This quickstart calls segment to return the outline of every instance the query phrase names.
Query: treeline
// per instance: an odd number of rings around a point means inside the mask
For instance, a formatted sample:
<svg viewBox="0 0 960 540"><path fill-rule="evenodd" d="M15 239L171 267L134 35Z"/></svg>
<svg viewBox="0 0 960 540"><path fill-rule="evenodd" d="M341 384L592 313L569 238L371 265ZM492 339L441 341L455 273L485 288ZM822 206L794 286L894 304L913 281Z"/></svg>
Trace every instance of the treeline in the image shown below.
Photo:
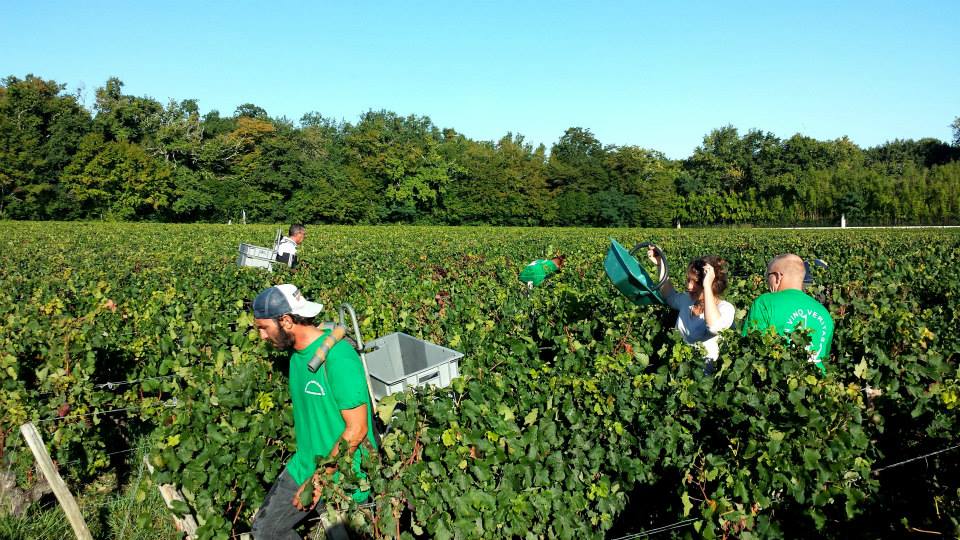
<svg viewBox="0 0 960 540"><path fill-rule="evenodd" d="M526 143L522 135L509 133L497 141L474 141L451 129L440 129L424 116L400 116L390 111L368 111L355 123L335 121L312 111L296 122L271 116L255 104L242 104L228 117L215 110L201 116L196 100L162 102L122 93L123 83L114 77L97 90L92 112L59 83L29 75L25 78L6 77L0 86L0 219L135 220L190 222L246 219L259 222L634 226L703 225L714 224L799 225L836 224L844 213L851 224L954 224L960 222L960 117L954 123L953 145L935 139L899 140L863 150L846 138L823 142L798 134L786 139L755 129L743 135L730 126L711 131L687 160L671 160L658 151L632 146L603 145L588 129L570 127L550 149Z"/></svg>

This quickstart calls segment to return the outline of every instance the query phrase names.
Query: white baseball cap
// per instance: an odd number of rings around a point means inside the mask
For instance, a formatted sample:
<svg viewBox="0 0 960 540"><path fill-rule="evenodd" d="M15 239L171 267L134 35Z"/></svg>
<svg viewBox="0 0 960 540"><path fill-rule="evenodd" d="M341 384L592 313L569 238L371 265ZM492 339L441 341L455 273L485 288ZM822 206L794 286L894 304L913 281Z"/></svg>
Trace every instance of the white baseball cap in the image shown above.
<svg viewBox="0 0 960 540"><path fill-rule="evenodd" d="M281 284L267 289L258 294L253 303L254 317L258 319L276 318L288 314L292 314L308 318L314 317L322 311L323 307L321 303L311 302L306 299L295 285L289 284Z"/></svg>

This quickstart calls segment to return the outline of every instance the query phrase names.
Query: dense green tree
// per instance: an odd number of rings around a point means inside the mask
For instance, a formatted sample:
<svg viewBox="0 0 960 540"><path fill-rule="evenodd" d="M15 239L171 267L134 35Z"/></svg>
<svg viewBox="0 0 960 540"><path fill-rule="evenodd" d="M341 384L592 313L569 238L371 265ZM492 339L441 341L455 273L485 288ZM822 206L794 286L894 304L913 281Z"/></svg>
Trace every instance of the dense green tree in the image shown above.
<svg viewBox="0 0 960 540"><path fill-rule="evenodd" d="M222 138L223 148L231 148L237 151L226 157L227 167L214 188L214 196L218 204L220 220L239 220L244 214L249 221L276 221L283 212L283 200L289 196L296 180L282 176L281 169L292 170L284 166L287 159L296 160L298 156L284 156L282 147L286 141L277 136L278 126L268 119L255 118L248 116L237 116L235 129Z"/></svg>
<svg viewBox="0 0 960 540"><path fill-rule="evenodd" d="M659 152L632 146L609 148L605 157L605 167L608 171L609 188L601 192L603 194L598 204L602 222L620 225L655 227L670 226L675 214L674 204L676 196L675 184L679 171L679 166ZM619 210L615 211L606 208L609 197L623 197L623 203L610 203L609 208Z"/></svg>
<svg viewBox="0 0 960 540"><path fill-rule="evenodd" d="M212 138L217 136L226 134L232 131L236 128L236 119L231 117L221 117L219 111L213 110L203 116L202 121L203 132L205 138Z"/></svg>
<svg viewBox="0 0 960 540"><path fill-rule="evenodd" d="M596 206L597 201L584 191L574 190L560 192L556 197L557 213L557 219L556 224L567 226L584 226L593 225L593 220L598 214L598 210Z"/></svg>
<svg viewBox="0 0 960 540"><path fill-rule="evenodd" d="M442 221L453 224L537 225L552 222L555 214L545 175L545 149L541 146L535 149L524 141L522 136L507 134L496 143L472 141L462 136L448 131L441 146L441 153L450 164L451 178L448 194L444 202Z"/></svg>
<svg viewBox="0 0 960 540"><path fill-rule="evenodd" d="M601 189L607 184L607 172L603 165L606 155L604 147L588 128L570 127L551 149L548 174L551 187L561 192L573 190L589 192Z"/></svg>
<svg viewBox="0 0 960 540"><path fill-rule="evenodd" d="M830 141L821 141L797 134L783 142L782 154L781 158L787 168L792 171L816 169L827 169L841 167L845 164L854 165L863 161L862 151L846 137Z"/></svg>
<svg viewBox="0 0 960 540"><path fill-rule="evenodd" d="M96 90L96 94L94 128L102 133L106 142L115 141L123 141L137 144L143 142L156 133L160 125L164 110L159 102L151 98L126 95L122 93L123 82L116 78L110 78L104 86Z"/></svg>
<svg viewBox="0 0 960 540"><path fill-rule="evenodd" d="M79 105L76 96L63 93L66 86L28 74L23 80L9 76L0 82L0 218L33 219L47 219L56 215L50 212L50 206L58 196L58 186L63 170L72 158L85 134L91 129L91 115Z"/></svg>
<svg viewBox="0 0 960 540"><path fill-rule="evenodd" d="M449 180L449 166L439 152L440 132L427 117L408 116L402 117L394 113L385 111L369 111L362 115L358 125L345 125L345 136L351 159L376 185L383 198L385 215L389 221L411 222L431 215L442 202Z"/></svg>
<svg viewBox="0 0 960 540"><path fill-rule="evenodd" d="M523 135L509 133L498 141L495 149L500 163L508 180L508 185L513 187L517 194L514 198L514 209L506 223L514 225L538 225L550 223L555 219L555 207L551 199L546 174L546 149L542 144L535 147L525 142Z"/></svg>
<svg viewBox="0 0 960 540"><path fill-rule="evenodd" d="M960 160L934 167L924 172L925 185L916 190L917 195L911 199L918 201L917 206L921 209L917 216L917 222L923 222L942 225L951 224L956 224L960 215Z"/></svg>
<svg viewBox="0 0 960 540"><path fill-rule="evenodd" d="M218 205L215 196L215 187L218 182L214 174L205 170L195 171L183 166L174 169L172 174L173 188L172 197L173 201L168 211L169 219L173 221L191 222L206 221L218 215Z"/></svg>
<svg viewBox="0 0 960 540"><path fill-rule="evenodd" d="M902 173L904 166L908 163L923 167L928 167L945 164L960 158L960 152L948 144L933 138L926 138L918 140L896 140L865 150L865 162L868 166L875 165L883 166L892 173Z"/></svg>
<svg viewBox="0 0 960 540"><path fill-rule="evenodd" d="M612 215L610 211L602 211L601 202L607 202L610 197L609 193L600 197L600 193L609 190L609 171L605 165L608 151L592 133L589 129L571 126L551 149L547 170L548 184L552 187L557 203L557 219L560 224L611 226L618 224L607 221Z"/></svg>
<svg viewBox="0 0 960 540"><path fill-rule="evenodd" d="M197 104L195 100L185 100L178 103L172 100L158 115L156 130L145 144L151 154L161 157L175 166L184 165L196 168L203 139L203 125L200 118Z"/></svg>
<svg viewBox="0 0 960 540"><path fill-rule="evenodd" d="M251 103L245 103L240 105L235 109L234 118L245 117L260 120L268 120L269 116L265 109Z"/></svg>
<svg viewBox="0 0 960 540"><path fill-rule="evenodd" d="M685 161L684 168L690 173L687 178L688 184L681 187L687 193L700 192L716 192L733 191L747 185L747 175L749 171L749 156L736 128L732 126L725 127L713 130L704 137L702 144L695 149L693 155Z"/></svg>
<svg viewBox="0 0 960 540"><path fill-rule="evenodd" d="M125 95L121 79L111 77L97 92L92 111L87 111L58 83L29 75L25 78L7 77L0 85L0 218L141 219L187 221L249 220L342 223L388 222L523 225L642 226L738 224L787 225L836 224L844 213L852 224L960 223L960 117L954 120L952 145L934 139L896 140L863 150L845 137L824 142L798 133L785 140L756 128L742 135L733 125L711 130L688 158L676 162L655 151L631 146L606 146L587 128L570 127L549 150L528 144L521 135L509 133L497 141L473 141L451 128L439 129L425 116L403 116L387 111L368 111L354 124L334 121L317 112L306 113L297 124L283 118L271 118L265 109L251 103L240 104L229 118L214 110L203 115L196 100L169 101L164 105L152 98Z"/></svg>
<svg viewBox="0 0 960 540"><path fill-rule="evenodd" d="M297 145L302 155L304 171L302 183L292 195L287 205L291 221L337 223L376 223L379 219L381 206L377 203L381 198L372 179L363 175L359 168L348 160L349 152L345 142L344 125L312 111L301 118Z"/></svg>
<svg viewBox="0 0 960 540"><path fill-rule="evenodd" d="M80 219L99 218L110 220L137 220L158 218L169 208L173 188L171 167L147 154L142 147L127 141L105 141L100 133L92 133L85 137L77 154L65 170L63 178L64 198L62 202L64 215Z"/></svg>

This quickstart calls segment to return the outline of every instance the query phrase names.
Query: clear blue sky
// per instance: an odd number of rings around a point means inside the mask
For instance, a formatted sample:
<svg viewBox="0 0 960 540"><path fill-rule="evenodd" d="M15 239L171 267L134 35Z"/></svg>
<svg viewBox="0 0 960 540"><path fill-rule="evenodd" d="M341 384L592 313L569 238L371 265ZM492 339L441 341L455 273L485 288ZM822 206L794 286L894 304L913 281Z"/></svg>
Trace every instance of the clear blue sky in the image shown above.
<svg viewBox="0 0 960 540"><path fill-rule="evenodd" d="M603 144L636 145L659 150L676 159L688 156L709 130L730 124L742 131L757 127L785 138L798 132L823 140L846 136L865 148L897 138L951 138L950 122L960 114L960 0L926 1L683 2L523 1L288 2L284 1L104 2L0 0L0 76L34 74L81 89L90 108L96 88L112 75L125 82L125 93L166 100L196 98L203 112L216 109L229 116L240 103L252 102L274 115L297 120L309 110L352 123L368 109L429 116L438 127L452 127L474 140L493 140L510 131L549 147L571 125L590 129Z"/></svg>

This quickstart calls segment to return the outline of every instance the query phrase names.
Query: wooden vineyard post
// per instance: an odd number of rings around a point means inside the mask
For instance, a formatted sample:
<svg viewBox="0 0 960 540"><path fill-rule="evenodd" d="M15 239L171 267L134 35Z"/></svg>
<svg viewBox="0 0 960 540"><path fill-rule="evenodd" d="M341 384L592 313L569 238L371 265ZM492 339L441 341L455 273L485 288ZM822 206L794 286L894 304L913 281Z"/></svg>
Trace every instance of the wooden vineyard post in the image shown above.
<svg viewBox="0 0 960 540"><path fill-rule="evenodd" d="M179 517L174 514L174 519L177 530L186 533L186 539L189 540L196 538L198 525L192 514L188 513L183 518ZM160 493L167 507L172 510L174 501L181 501L186 502L183 496L177 487L172 484L164 484L159 486ZM145 454L143 460L151 475L155 470Z"/></svg>
<svg viewBox="0 0 960 540"><path fill-rule="evenodd" d="M63 509L72 528L78 540L92 540L91 534L80 511L76 501L56 469L46 449L40 434L32 423L29 422L20 426L21 433L35 457L38 467L46 479Z"/></svg>

